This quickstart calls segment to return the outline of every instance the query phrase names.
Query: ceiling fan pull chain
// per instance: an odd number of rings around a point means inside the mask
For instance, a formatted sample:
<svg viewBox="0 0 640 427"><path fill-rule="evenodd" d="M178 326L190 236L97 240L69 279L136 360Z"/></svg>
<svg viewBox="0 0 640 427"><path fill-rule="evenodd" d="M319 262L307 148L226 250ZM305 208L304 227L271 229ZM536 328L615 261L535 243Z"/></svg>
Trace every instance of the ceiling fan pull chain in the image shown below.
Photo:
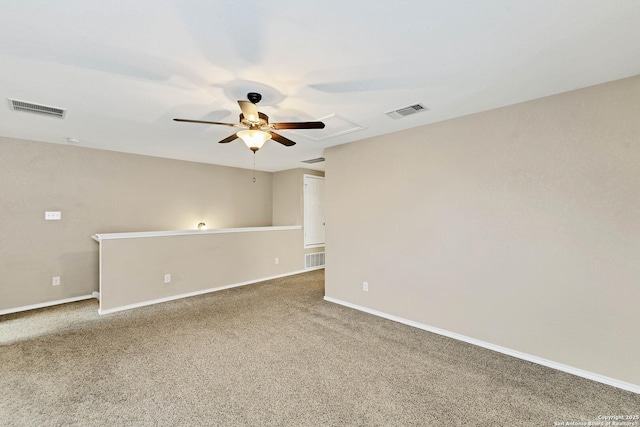
<svg viewBox="0 0 640 427"><path fill-rule="evenodd" d="M255 159L256 151L253 151L253 158L254 156L253 163L253 180L254 184L256 182L255 171Z"/></svg>

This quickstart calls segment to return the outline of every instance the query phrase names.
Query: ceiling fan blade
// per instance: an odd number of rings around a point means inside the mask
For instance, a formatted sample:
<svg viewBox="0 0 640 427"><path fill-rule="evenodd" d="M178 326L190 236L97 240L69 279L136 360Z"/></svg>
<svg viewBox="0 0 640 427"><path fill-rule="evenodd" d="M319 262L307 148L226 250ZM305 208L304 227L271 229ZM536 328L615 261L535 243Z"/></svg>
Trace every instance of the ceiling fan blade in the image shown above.
<svg viewBox="0 0 640 427"><path fill-rule="evenodd" d="M239 127L239 125L235 124L219 122L205 121L199 120L181 119L175 118L172 120L180 122L197 123L206 124L221 125L233 127Z"/></svg>
<svg viewBox="0 0 640 427"><path fill-rule="evenodd" d="M288 139L274 132L269 132L273 140L274 140L286 146L292 146L296 144L295 142Z"/></svg>
<svg viewBox="0 0 640 427"><path fill-rule="evenodd" d="M239 100L238 103L241 109L245 119L251 122L259 122L259 116L258 111L256 105L251 102L247 101Z"/></svg>
<svg viewBox="0 0 640 427"><path fill-rule="evenodd" d="M276 130L299 129L323 129L326 125L322 122L317 121L313 122L293 122L273 123L269 126Z"/></svg>
<svg viewBox="0 0 640 427"><path fill-rule="evenodd" d="M224 143L228 143L238 138L237 133L235 133L220 141L219 142L219 143L224 144Z"/></svg>

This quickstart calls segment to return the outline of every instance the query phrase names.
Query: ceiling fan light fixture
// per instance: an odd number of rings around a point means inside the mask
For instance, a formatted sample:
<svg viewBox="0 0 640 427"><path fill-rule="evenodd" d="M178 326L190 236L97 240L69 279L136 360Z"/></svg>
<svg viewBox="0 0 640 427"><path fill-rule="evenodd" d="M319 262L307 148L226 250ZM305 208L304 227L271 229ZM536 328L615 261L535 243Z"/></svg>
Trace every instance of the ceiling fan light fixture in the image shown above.
<svg viewBox="0 0 640 427"><path fill-rule="evenodd" d="M255 152L259 150L263 146L265 142L271 139L271 134L263 131L257 130L244 130L237 132L237 136L242 139L249 149Z"/></svg>

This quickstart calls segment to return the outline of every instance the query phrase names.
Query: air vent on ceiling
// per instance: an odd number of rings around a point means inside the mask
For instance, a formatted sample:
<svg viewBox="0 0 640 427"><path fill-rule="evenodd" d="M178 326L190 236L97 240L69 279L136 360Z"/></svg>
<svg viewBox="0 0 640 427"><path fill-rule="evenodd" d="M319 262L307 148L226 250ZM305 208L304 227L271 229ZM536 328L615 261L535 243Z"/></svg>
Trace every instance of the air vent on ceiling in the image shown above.
<svg viewBox="0 0 640 427"><path fill-rule="evenodd" d="M385 113L385 114L394 119L398 119L406 116L425 111L428 111L428 108L424 107L423 105L418 103L418 104L413 105Z"/></svg>
<svg viewBox="0 0 640 427"><path fill-rule="evenodd" d="M37 104L33 103L9 98L10 107L12 110L19 111L28 112L61 118L65 118L66 110L61 108Z"/></svg>
<svg viewBox="0 0 640 427"><path fill-rule="evenodd" d="M323 157L318 157L320 158L316 158L303 161L301 162L311 164L320 162L324 162L325 160L325 158Z"/></svg>

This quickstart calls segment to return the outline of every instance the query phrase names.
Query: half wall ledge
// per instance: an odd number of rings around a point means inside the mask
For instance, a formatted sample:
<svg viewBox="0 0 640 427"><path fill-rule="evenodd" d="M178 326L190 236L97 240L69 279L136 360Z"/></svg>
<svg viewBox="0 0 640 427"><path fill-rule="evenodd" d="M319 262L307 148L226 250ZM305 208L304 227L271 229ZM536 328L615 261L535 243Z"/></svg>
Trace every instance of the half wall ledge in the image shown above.
<svg viewBox="0 0 640 427"><path fill-rule="evenodd" d="M104 314L238 286L278 277L305 272L302 225L289 226L275 226L198 230L109 233L101 233L91 236L99 245L99 313Z"/></svg>
<svg viewBox="0 0 640 427"><path fill-rule="evenodd" d="M101 233L92 235L91 238L96 241L118 239L171 236L190 235L216 234L223 233L237 233L248 232L271 231L296 230L302 229L302 225L295 225L293 226L270 226L254 227L232 228L226 228L202 230L187 230L165 231L135 232L111 233Z"/></svg>

